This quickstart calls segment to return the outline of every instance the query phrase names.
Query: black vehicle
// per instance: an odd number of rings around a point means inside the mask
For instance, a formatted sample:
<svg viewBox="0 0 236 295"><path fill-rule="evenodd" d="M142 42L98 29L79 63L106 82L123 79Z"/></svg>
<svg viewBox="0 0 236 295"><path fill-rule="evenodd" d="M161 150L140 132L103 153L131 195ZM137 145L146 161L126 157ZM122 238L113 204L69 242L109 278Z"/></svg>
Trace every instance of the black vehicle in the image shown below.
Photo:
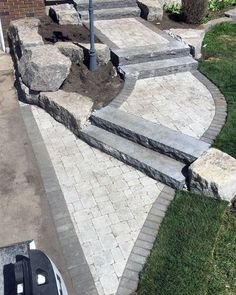
<svg viewBox="0 0 236 295"><path fill-rule="evenodd" d="M14 245L8 247L4 249L5 251L3 255L7 255L8 260L12 262L3 266L4 274L4 295L68 295L68 293L63 279L59 271L56 266L48 256L41 251L30 247L30 243L28 243L26 248L22 252L22 244ZM16 250L13 248L16 247Z"/></svg>

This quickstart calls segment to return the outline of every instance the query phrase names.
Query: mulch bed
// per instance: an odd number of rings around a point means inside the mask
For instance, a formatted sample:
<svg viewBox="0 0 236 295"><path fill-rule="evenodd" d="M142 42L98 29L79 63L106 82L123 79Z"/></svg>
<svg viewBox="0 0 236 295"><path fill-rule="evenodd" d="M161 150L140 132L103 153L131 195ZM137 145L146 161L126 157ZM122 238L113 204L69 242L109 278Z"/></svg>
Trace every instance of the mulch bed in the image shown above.
<svg viewBox="0 0 236 295"><path fill-rule="evenodd" d="M75 92L90 97L94 102L93 109L98 109L107 105L116 97L123 87L124 82L117 73L110 61L108 64L99 66L95 72L91 72L85 64L73 64L69 75L62 85L61 89L67 92ZM47 16L40 19L39 33L43 38L45 44L53 44L59 41L62 42L70 42L89 43L89 31L86 27L77 25L60 25L54 22ZM101 42L95 37L96 44Z"/></svg>
<svg viewBox="0 0 236 295"><path fill-rule="evenodd" d="M90 72L86 65L82 64L79 65L73 64L69 75L63 84L61 89L67 92L76 92L83 95L90 97L94 101L93 109L99 109L107 105L116 97L123 87L124 82L118 75L114 77L115 71L111 62L106 65L99 66L95 72Z"/></svg>

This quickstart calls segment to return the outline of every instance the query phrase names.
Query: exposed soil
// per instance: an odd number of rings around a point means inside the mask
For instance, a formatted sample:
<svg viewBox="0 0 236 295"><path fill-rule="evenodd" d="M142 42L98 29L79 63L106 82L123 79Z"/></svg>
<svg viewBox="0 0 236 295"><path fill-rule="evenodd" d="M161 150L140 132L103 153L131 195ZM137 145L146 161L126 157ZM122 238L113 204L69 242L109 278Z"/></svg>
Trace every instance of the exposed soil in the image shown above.
<svg viewBox="0 0 236 295"><path fill-rule="evenodd" d="M107 63L109 64L99 66L95 72L91 72L85 64L73 64L69 75L63 84L61 89L67 92L75 92L90 97L94 102L93 109L98 109L105 106L115 98L123 87L124 82L117 73L111 62ZM39 33L43 38L45 44L53 44L59 41L66 42L74 42L89 43L89 31L85 26L71 25L60 25L55 23L50 17L46 16L40 19ZM95 42L100 44L100 42L95 36Z"/></svg>
<svg viewBox="0 0 236 295"><path fill-rule="evenodd" d="M60 25L54 22L53 21L50 17L46 16L40 18L39 33L42 37L45 44L50 44L58 42L58 41L67 42L69 41L74 42L89 43L89 35L90 37L89 31L86 27L78 25ZM100 43L99 39L95 38L95 42Z"/></svg>
<svg viewBox="0 0 236 295"><path fill-rule="evenodd" d="M200 26L200 24L196 25L197 24L189 24L185 22L183 16L179 14L173 14L165 12L164 13L162 21L157 23L156 21L152 22L154 25L158 26L159 29L164 30L168 30L172 28L176 28L185 29L192 28L194 29ZM228 7L219 11L211 12L209 12L207 18L206 16L206 20L210 20L226 16L224 14L224 13L229 10L233 8L235 8L235 6L231 6L233 7Z"/></svg>
<svg viewBox="0 0 236 295"><path fill-rule="evenodd" d="M124 81L117 75L115 69L110 61L107 65L103 65L99 66L95 72L90 72L86 65L82 64L78 65L74 64L72 65L70 73L68 77L62 85L61 89L67 92L76 92L83 95L90 97L94 101L93 109L96 110L107 105L116 97L123 87Z"/></svg>
<svg viewBox="0 0 236 295"><path fill-rule="evenodd" d="M151 22L155 25L158 26L159 29L164 30L168 30L172 28L182 28L186 29L191 28L195 28L199 25L188 24L184 22L182 17L181 16L176 14L176 15L170 13L164 12L162 21L160 22L155 22L157 21Z"/></svg>

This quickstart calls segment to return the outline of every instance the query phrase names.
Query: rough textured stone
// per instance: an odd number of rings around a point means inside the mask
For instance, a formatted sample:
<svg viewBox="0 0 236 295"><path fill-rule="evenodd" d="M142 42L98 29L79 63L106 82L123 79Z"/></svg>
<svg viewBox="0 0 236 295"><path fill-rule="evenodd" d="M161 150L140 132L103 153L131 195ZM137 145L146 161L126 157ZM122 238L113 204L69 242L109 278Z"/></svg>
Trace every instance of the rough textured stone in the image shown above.
<svg viewBox="0 0 236 295"><path fill-rule="evenodd" d="M21 51L21 55L23 53L25 49L32 47L38 46L44 44L42 37L38 34L38 26L40 22L39 19L28 17L30 18L25 18L16 20L11 22L9 28L9 36L14 46L19 46Z"/></svg>
<svg viewBox="0 0 236 295"><path fill-rule="evenodd" d="M54 91L58 90L68 75L70 70L71 64L70 59L63 55L57 48L52 45L46 45L42 46L38 46L30 49L25 52L20 61L19 66L19 71L21 75L23 81L31 90L38 91Z"/></svg>
<svg viewBox="0 0 236 295"><path fill-rule="evenodd" d="M228 201L232 201L236 196L236 160L227 154L213 148L211 148L189 167L190 185L191 191L202 194L212 197L217 198Z"/></svg>
<svg viewBox="0 0 236 295"><path fill-rule="evenodd" d="M149 176L168 185L175 189L182 188L185 182L185 177L183 174L184 164L161 154L152 150L146 148L138 144L132 142L122 137L116 135L110 132L104 130L96 126L88 125L83 128L78 136L89 144L130 165L145 173Z"/></svg>
<svg viewBox="0 0 236 295"><path fill-rule="evenodd" d="M54 20L60 24L61 25L76 25L80 24L80 20L77 12L72 4L61 4L59 5L55 5L50 7L49 14L52 18Z"/></svg>
<svg viewBox="0 0 236 295"><path fill-rule="evenodd" d="M152 0L140 0L142 1L137 1L139 8L140 6L141 12L141 16L150 21L158 20L162 20L163 14L163 6L160 2Z"/></svg>
<svg viewBox="0 0 236 295"><path fill-rule="evenodd" d="M107 64L109 62L110 58L110 51L109 47L105 44L99 43L95 43L96 55L98 64ZM79 44L84 50L85 59L88 58L89 54L90 44L82 43Z"/></svg>
<svg viewBox="0 0 236 295"><path fill-rule="evenodd" d="M225 11L225 16L229 17L235 20L236 18L236 8L230 10L226 12Z"/></svg>
<svg viewBox="0 0 236 295"><path fill-rule="evenodd" d="M19 96L19 99L30 104L38 104L39 92L31 90L24 84L21 78L19 78L20 90L21 92Z"/></svg>
<svg viewBox="0 0 236 295"><path fill-rule="evenodd" d="M192 49L194 55L197 59L201 58L201 48L205 33L205 30L203 29L170 29L169 32L173 34L189 45Z"/></svg>
<svg viewBox="0 0 236 295"><path fill-rule="evenodd" d="M55 92L41 92L39 99L39 105L43 108L54 117L57 121L61 122L65 125L70 129L76 133L86 122L89 117L92 110L93 103L91 99L85 96L83 96L77 93L68 93L62 90L59 90Z"/></svg>
<svg viewBox="0 0 236 295"><path fill-rule="evenodd" d="M148 148L156 150L168 156L188 164L194 161L205 151L209 148L209 144L194 138L186 135L181 132L177 132L160 124L156 124L141 118L122 111L118 109L107 106L107 107L93 113L91 119L96 125L102 128L145 146Z"/></svg>
<svg viewBox="0 0 236 295"><path fill-rule="evenodd" d="M53 46L55 46L59 49L61 53L70 58L71 62L76 63L82 62L84 60L84 56L83 49L80 47L76 45L71 42L58 42Z"/></svg>

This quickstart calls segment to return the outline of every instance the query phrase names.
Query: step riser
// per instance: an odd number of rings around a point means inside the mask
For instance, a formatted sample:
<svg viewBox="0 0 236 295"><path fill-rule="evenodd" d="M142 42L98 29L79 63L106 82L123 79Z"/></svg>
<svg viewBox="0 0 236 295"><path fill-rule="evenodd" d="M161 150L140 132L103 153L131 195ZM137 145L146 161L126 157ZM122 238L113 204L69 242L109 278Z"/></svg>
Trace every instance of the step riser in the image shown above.
<svg viewBox="0 0 236 295"><path fill-rule="evenodd" d="M132 7L137 7L137 6L136 2L132 1L118 1L116 2L111 2L97 3L93 3L93 6L94 10L106 9L115 8ZM76 9L79 11L87 11L88 9L88 4L84 3L86 4L82 4L76 5Z"/></svg>
<svg viewBox="0 0 236 295"><path fill-rule="evenodd" d="M108 13L96 14L97 13L95 12L100 10L95 10L94 13L94 20L108 20L115 19L126 18L139 17L140 13L138 10L131 11L127 12L127 13L121 10L120 12L109 14L109 11ZM82 16L81 14L82 21L88 21L89 17L88 14L83 14Z"/></svg>
<svg viewBox="0 0 236 295"><path fill-rule="evenodd" d="M150 177L167 185L175 189L182 189L184 185L184 183L180 183L180 182L170 177L143 163L134 158L115 149L101 142L90 136L82 131L79 131L79 137L87 143L92 146L104 152L125 163L139 170L144 173Z"/></svg>
<svg viewBox="0 0 236 295"><path fill-rule="evenodd" d="M196 160L197 158L191 155L185 153L181 151L177 150L172 147L163 144L145 136L136 133L131 130L125 128L112 123L105 120L92 115L90 118L91 122L98 127L102 128L108 131L123 137L129 140L139 144L143 146L158 152L170 157L174 159L182 162L186 164L190 164Z"/></svg>
<svg viewBox="0 0 236 295"><path fill-rule="evenodd" d="M176 73L190 71L197 70L198 66L196 63L194 63L192 64L185 65L179 66L175 66L161 69L147 70L134 73L130 72L130 73L125 72L120 69L121 74L123 77L128 76L135 76L139 78L140 79L150 78L152 77L163 76Z"/></svg>
<svg viewBox="0 0 236 295"><path fill-rule="evenodd" d="M143 63L152 61L161 60L167 59L180 57L189 56L190 52L190 49L185 48L187 49L178 49L169 51L161 52L153 52L149 54L132 55L127 58L128 57L121 57L116 54L112 51L111 57L112 61L116 66L121 65L119 66L126 65L135 64L139 63Z"/></svg>

